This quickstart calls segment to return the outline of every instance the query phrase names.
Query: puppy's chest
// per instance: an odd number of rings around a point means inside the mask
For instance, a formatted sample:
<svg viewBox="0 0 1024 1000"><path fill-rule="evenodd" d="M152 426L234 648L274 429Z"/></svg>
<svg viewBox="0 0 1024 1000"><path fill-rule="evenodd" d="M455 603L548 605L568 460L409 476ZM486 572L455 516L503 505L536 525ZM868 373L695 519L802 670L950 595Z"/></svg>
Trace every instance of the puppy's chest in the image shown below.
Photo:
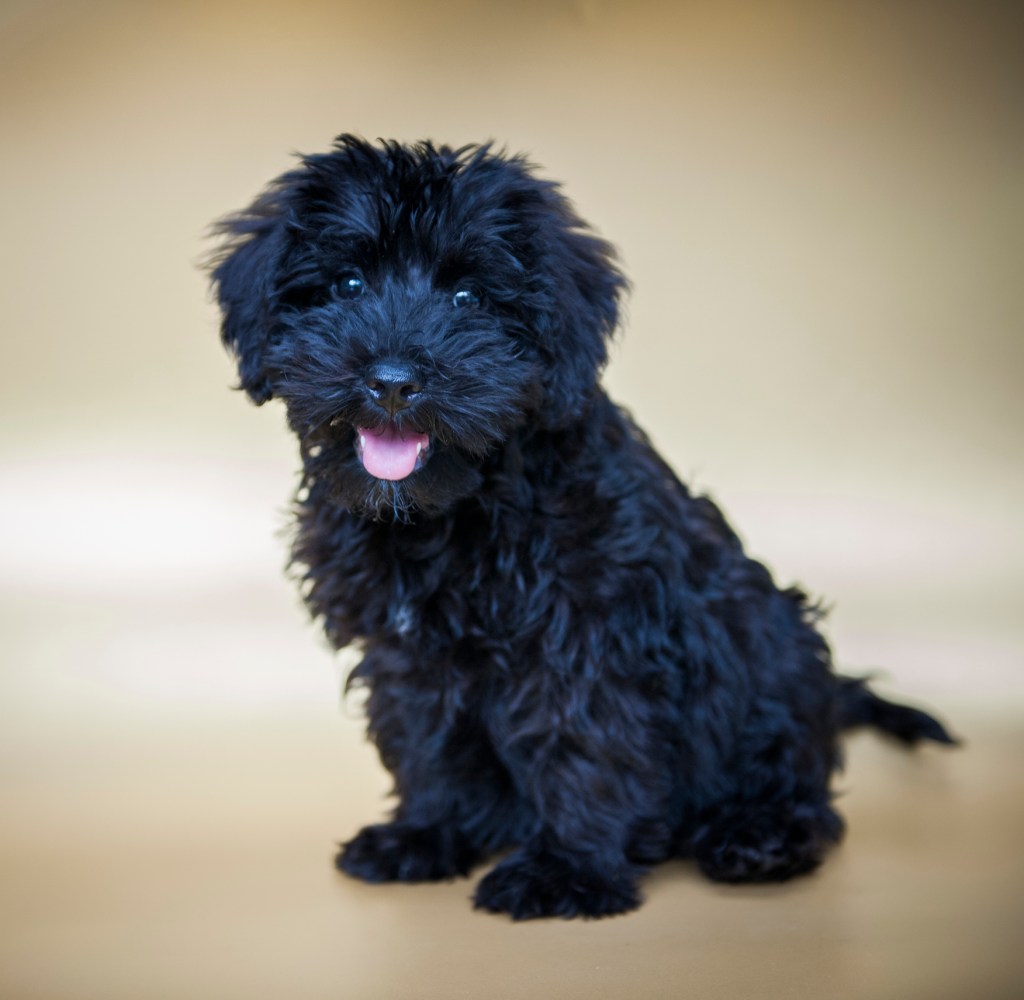
<svg viewBox="0 0 1024 1000"><path fill-rule="evenodd" d="M451 532L445 544L423 559L389 559L387 629L401 639L440 648L479 646L490 648L521 644L542 629L551 588L544 584L554 573L541 541L528 538L498 542L469 527Z"/></svg>
<svg viewBox="0 0 1024 1000"><path fill-rule="evenodd" d="M404 568L396 582L393 625L402 637L428 632L441 641L459 642L474 638L492 641L501 639L512 640L527 632L530 619L536 616L539 593L537 569L516 552L477 550L471 554L462 552L450 553L430 565Z"/></svg>

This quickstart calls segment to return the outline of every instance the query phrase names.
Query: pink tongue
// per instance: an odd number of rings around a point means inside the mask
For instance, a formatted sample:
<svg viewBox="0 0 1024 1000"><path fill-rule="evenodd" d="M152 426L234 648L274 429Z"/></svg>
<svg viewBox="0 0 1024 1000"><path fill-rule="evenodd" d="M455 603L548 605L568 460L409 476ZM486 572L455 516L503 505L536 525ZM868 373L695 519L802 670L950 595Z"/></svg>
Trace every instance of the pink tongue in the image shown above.
<svg viewBox="0 0 1024 1000"><path fill-rule="evenodd" d="M427 435L413 432L400 433L396 427L390 425L383 428L371 429L357 428L362 444L362 462L367 472L376 478L394 481L404 479L414 471L420 449L425 449L430 441Z"/></svg>

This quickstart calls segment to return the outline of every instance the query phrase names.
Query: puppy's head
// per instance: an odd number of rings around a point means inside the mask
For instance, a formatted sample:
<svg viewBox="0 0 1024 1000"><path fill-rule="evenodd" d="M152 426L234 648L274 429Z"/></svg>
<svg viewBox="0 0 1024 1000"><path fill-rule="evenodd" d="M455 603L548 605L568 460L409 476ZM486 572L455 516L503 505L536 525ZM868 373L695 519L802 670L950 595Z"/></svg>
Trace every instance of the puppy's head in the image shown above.
<svg viewBox="0 0 1024 1000"><path fill-rule="evenodd" d="M222 337L238 360L241 386L257 404L278 396L285 402L290 424L300 438L308 477L327 484L333 501L369 516L390 518L416 510L437 513L476 489L486 458L522 429L556 429L584 419L617 321L618 299L625 285L609 245L590 233L554 184L535 178L527 161L480 147L405 146L341 136L329 153L310 157L273 183L249 209L218 224L224 240L211 272L223 313Z"/></svg>

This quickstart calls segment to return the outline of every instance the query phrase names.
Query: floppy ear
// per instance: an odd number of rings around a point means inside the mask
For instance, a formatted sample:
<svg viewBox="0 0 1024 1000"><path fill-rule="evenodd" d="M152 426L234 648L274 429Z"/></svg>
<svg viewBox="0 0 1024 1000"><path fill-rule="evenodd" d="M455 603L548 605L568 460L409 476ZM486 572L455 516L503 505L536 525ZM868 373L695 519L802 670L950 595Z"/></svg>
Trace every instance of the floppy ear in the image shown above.
<svg viewBox="0 0 1024 1000"><path fill-rule="evenodd" d="M541 418L550 428L564 426L582 415L593 395L600 371L607 360L607 345L618 324L620 297L629 285L615 263L616 252L610 244L593 234L553 185L545 191L543 211L537 228L536 269L549 280L545 294L538 297L534 326L545 364L544 378L546 397Z"/></svg>
<svg viewBox="0 0 1024 1000"><path fill-rule="evenodd" d="M240 376L240 386L257 405L264 403L273 396L264 362L265 352L275 324L276 298L275 283L285 252L285 213L279 188L264 193L247 211L223 220L215 226L215 231L227 238L214 259L211 275L222 312L221 338L236 359Z"/></svg>

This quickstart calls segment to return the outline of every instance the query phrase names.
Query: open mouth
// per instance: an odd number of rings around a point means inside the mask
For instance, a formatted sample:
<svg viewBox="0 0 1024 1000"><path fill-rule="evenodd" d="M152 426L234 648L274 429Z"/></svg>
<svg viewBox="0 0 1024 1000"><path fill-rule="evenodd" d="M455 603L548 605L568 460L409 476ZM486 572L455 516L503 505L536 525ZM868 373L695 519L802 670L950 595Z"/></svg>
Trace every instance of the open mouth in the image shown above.
<svg viewBox="0 0 1024 1000"><path fill-rule="evenodd" d="M398 428L396 424L390 423L382 427L374 428L356 427L356 453L366 471L378 479L397 481L405 479L424 465L430 453L430 440L429 435Z"/></svg>

